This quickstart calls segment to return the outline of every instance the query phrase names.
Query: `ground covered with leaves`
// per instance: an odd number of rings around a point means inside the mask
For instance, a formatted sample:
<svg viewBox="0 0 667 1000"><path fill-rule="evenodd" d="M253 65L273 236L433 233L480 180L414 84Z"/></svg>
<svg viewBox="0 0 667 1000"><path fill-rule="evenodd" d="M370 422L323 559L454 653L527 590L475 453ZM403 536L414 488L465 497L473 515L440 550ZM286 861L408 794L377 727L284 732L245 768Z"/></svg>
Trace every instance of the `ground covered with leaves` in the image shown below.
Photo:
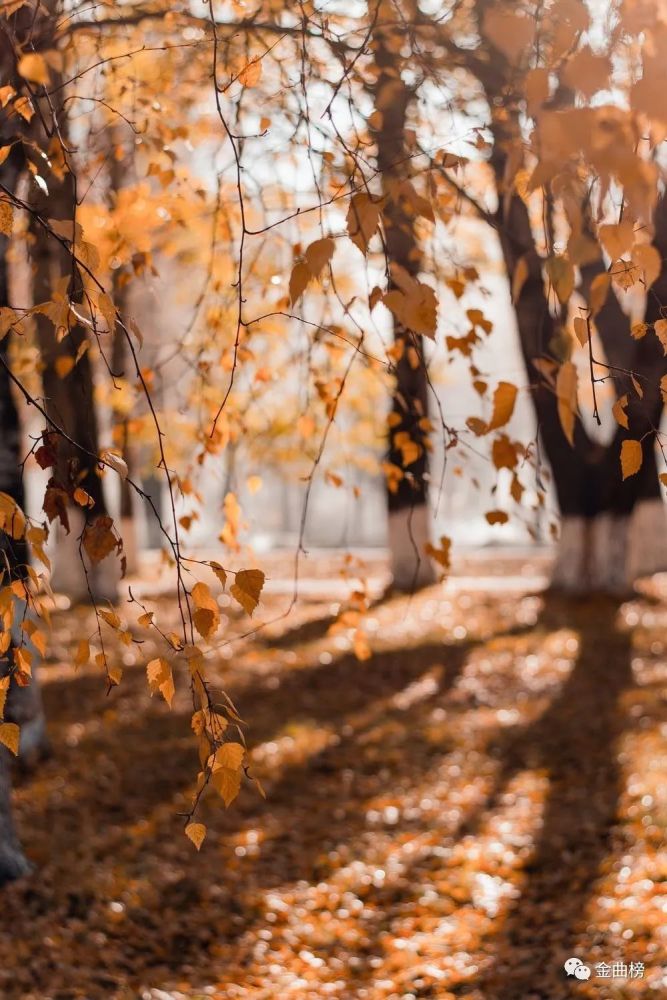
<svg viewBox="0 0 667 1000"><path fill-rule="evenodd" d="M252 769L265 787L266 802L249 782L229 810L208 799L201 808L209 833L199 854L182 833L198 767L190 726L192 706L182 677L172 709L149 695L144 666L150 651L115 650L125 665L123 681L108 695L97 668L72 666L77 641L92 630L91 610L60 611L55 617L51 657L41 673L54 756L18 784L15 796L18 825L36 874L3 890L0 941L0 994L8 1000L152 1000L325 998L510 1000L667 996L666 687L667 588L626 601L557 599L530 588L536 565L503 567L491 562L483 571L513 579L514 586L469 587L470 574L412 597L376 598L362 623L371 656L359 661L352 629L329 629L338 611L321 572L289 616L218 650L218 676L246 722ZM595 966L619 962L644 964L644 977L599 978ZM286 607L287 596L269 579L260 618L268 621ZM249 621L222 596L228 638L246 632ZM590 980L566 979L562 965L576 955L593 969ZM163 613L174 601L165 594L158 599Z"/></svg>

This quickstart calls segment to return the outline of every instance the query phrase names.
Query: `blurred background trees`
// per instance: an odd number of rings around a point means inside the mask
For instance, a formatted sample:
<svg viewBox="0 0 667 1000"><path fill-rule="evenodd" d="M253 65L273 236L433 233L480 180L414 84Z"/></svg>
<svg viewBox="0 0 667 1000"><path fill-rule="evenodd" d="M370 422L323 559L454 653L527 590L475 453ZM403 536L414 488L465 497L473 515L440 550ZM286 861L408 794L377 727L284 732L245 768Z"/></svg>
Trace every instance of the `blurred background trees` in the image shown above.
<svg viewBox="0 0 667 1000"><path fill-rule="evenodd" d="M199 558L234 572L273 545L388 546L392 586L408 590L433 582L448 567L451 546L555 541L554 585L572 590L624 591L642 574L665 568L663 407L667 393L666 230L663 167L662 49L667 29L653 3L471 0L448 4L394 0L336 5L214 2L194 10L189 4L17 2L0 14L0 193L1 479L7 584L15 577L79 600L115 601L122 575L141 569L141 548L160 548L174 569L183 613L183 645L194 645L187 560ZM12 502L31 519L18 531Z"/></svg>

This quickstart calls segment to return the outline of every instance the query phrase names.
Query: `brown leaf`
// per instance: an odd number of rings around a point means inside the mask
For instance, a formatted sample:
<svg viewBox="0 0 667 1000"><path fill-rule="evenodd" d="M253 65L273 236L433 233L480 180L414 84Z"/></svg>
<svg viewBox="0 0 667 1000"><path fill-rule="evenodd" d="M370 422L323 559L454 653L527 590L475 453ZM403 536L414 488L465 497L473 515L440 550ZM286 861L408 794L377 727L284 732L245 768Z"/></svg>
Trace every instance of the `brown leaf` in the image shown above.
<svg viewBox="0 0 667 1000"><path fill-rule="evenodd" d="M310 269L306 263L302 262L298 262L293 268L290 276L289 287L290 301L293 306L300 299L312 276Z"/></svg>
<svg viewBox="0 0 667 1000"><path fill-rule="evenodd" d="M251 616L258 604L265 579L265 575L261 570L251 569L238 571L235 578L235 582L230 588L230 594L244 609Z"/></svg>
<svg viewBox="0 0 667 1000"><path fill-rule="evenodd" d="M95 564L100 562L112 552L118 550L119 543L113 532L113 519L107 515L100 515L84 528L83 537L83 546L91 561Z"/></svg>
<svg viewBox="0 0 667 1000"><path fill-rule="evenodd" d="M330 238L324 238L316 241L309 245L305 252L305 260L310 273L313 278L318 278L322 271L332 258L335 248L334 240Z"/></svg>
<svg viewBox="0 0 667 1000"><path fill-rule="evenodd" d="M353 243L365 254L370 240L378 228L380 217L380 203L371 199L367 193L357 193L351 199L347 215L347 225L348 233Z"/></svg>
<svg viewBox="0 0 667 1000"><path fill-rule="evenodd" d="M563 431L569 443L573 446L575 420L578 403L578 379L576 367L572 362L566 361L559 369L556 382L556 391L558 403L558 413Z"/></svg>
<svg viewBox="0 0 667 1000"><path fill-rule="evenodd" d="M171 665L163 658L157 658L150 661L147 665L147 675L151 695L157 692L161 693L168 705L171 707L175 691Z"/></svg>
<svg viewBox="0 0 667 1000"><path fill-rule="evenodd" d="M635 474L640 470L643 459L643 454L641 442L633 439L627 439L622 442L620 458L623 481Z"/></svg>
<svg viewBox="0 0 667 1000"><path fill-rule="evenodd" d="M487 426L487 432L492 430L499 429L509 422L512 416L514 409L518 391L514 384L506 382L500 382L497 387L494 393L492 417Z"/></svg>

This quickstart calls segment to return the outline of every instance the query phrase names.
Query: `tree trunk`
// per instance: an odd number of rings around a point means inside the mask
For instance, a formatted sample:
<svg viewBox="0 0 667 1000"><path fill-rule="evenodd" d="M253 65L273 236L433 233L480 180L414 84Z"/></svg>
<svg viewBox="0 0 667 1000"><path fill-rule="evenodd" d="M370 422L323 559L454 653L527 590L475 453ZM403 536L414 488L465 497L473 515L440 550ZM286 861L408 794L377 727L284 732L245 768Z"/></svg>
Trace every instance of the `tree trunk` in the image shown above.
<svg viewBox="0 0 667 1000"><path fill-rule="evenodd" d="M638 399L629 376L615 373L616 391L629 393L629 431L619 427L608 448L590 438L579 419L575 421L574 446L569 445L560 424L556 395L534 368L537 357L558 357L558 322L550 313L542 272L542 261L537 251L526 205L515 192L506 198L503 189L507 138L497 129L492 160L498 191L497 225L510 283L520 258L528 265L528 276L514 304L519 336L543 444L550 463L561 514L561 533L551 585L569 591L601 590L615 592L627 591L637 578L667 566L667 545L664 538L664 506L661 499L655 454L655 430L659 424L662 405L659 389L661 366L659 343L652 333L633 343L628 322L612 289L595 322L609 363L633 370L645 391L644 399ZM625 438L642 439L644 459L640 473L622 481L620 461L621 444ZM648 297L647 323L658 317L663 300L662 275ZM650 530L655 543L647 545L645 531ZM592 277L584 271L584 285Z"/></svg>
<svg viewBox="0 0 667 1000"><path fill-rule="evenodd" d="M393 584L397 589L409 591L433 583L436 579L432 562L424 550L429 540L428 473L427 434L425 420L428 415L428 378L421 337L407 330L394 319L394 341L398 351L388 431L389 441L387 461L400 471L400 477L387 492L389 519L389 549ZM410 160L406 145L407 114L414 94L401 77L400 58L396 53L395 41L386 33L396 28L383 28L380 20L373 35L373 46L378 75L374 90L377 125L373 130L384 199L382 213L389 278L388 289L397 287L391 273L392 265L402 267L413 279L419 275L420 255L415 229L414 211L408 207L400 191L401 182L408 178ZM418 447L418 457L413 461L406 461L396 435L406 434Z"/></svg>
<svg viewBox="0 0 667 1000"><path fill-rule="evenodd" d="M24 508L24 494L21 470L21 440L19 418L9 376L8 337L0 343L0 490L9 495L20 507ZM11 756L4 747L0 747L0 884L30 872L30 866L22 851L14 828L11 805ZM44 719L36 676L27 687L19 687L12 681L6 703L4 721L25 722L21 735L20 756L43 748L46 742ZM0 568L3 586L15 579L24 577L28 558L27 546L24 541L17 541L0 531ZM0 307L9 307L8 238L0 235ZM16 190L19 173L18 156L12 153L3 168L3 183L12 191ZM0 657L0 676L6 677L10 672L10 655ZM15 606L15 624L21 610Z"/></svg>
<svg viewBox="0 0 667 1000"><path fill-rule="evenodd" d="M66 331L59 329L44 315L38 314L36 323L43 368L42 377L46 410L49 416L73 443L62 436L57 437L58 459L54 471L55 479L69 491L78 486L83 488L95 503L90 511L72 505L68 510L71 529L69 534L57 526L52 586L76 601L105 600L113 601L117 598L118 566L113 554L95 566L87 562L80 545L80 537L87 519L108 512L95 455L100 454L92 362L86 347L87 333L69 312ZM81 277L69 251L36 224L32 251L34 299L36 303L48 303L59 289L76 305L82 302L83 290ZM70 223L74 220L76 203L74 178L68 172L62 182L51 176L47 208L49 218Z"/></svg>

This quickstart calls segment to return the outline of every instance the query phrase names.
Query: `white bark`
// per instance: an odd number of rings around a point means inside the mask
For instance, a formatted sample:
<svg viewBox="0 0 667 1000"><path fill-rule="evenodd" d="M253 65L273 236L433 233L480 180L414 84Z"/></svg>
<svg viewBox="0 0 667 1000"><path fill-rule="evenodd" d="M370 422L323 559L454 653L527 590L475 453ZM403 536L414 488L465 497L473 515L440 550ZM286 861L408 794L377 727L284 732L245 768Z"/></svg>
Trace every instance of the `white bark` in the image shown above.
<svg viewBox="0 0 667 1000"><path fill-rule="evenodd" d="M120 525L120 532L123 543L123 549L126 559L126 573L129 575L135 575L138 571L138 546L136 525L136 521L134 517L122 517Z"/></svg>
<svg viewBox="0 0 667 1000"><path fill-rule="evenodd" d="M425 504L389 513L389 539L390 565L393 585L400 590L409 592L434 583L437 579L431 559L425 553L425 547L430 540L429 523L429 511Z"/></svg>
<svg viewBox="0 0 667 1000"><path fill-rule="evenodd" d="M587 531L586 519L582 517L567 516L562 518L555 562L552 570L551 585L556 589L571 593L581 592L587 589L584 570L586 557Z"/></svg>
<svg viewBox="0 0 667 1000"><path fill-rule="evenodd" d="M667 520L664 502L656 499L639 502L630 517L616 517L610 514L602 514L592 519L580 517L565 517L562 522L560 538L551 581L555 588L571 593L579 593L593 591L620 594L630 591L638 578L667 570Z"/></svg>
<svg viewBox="0 0 667 1000"><path fill-rule="evenodd" d="M74 507L68 507L70 530L69 535L58 521L55 532L55 548L52 559L53 569L51 577L51 585L54 591L66 595L74 603L88 603L92 597L95 602L108 601L115 604L118 597L118 586L120 578L120 566L118 558L112 553L99 563L93 565L85 553L80 541L85 521L82 511Z"/></svg>
<svg viewBox="0 0 667 1000"><path fill-rule="evenodd" d="M661 499L653 499L640 502L633 512L629 530L628 549L628 575L633 580L659 572L667 572L667 507Z"/></svg>

